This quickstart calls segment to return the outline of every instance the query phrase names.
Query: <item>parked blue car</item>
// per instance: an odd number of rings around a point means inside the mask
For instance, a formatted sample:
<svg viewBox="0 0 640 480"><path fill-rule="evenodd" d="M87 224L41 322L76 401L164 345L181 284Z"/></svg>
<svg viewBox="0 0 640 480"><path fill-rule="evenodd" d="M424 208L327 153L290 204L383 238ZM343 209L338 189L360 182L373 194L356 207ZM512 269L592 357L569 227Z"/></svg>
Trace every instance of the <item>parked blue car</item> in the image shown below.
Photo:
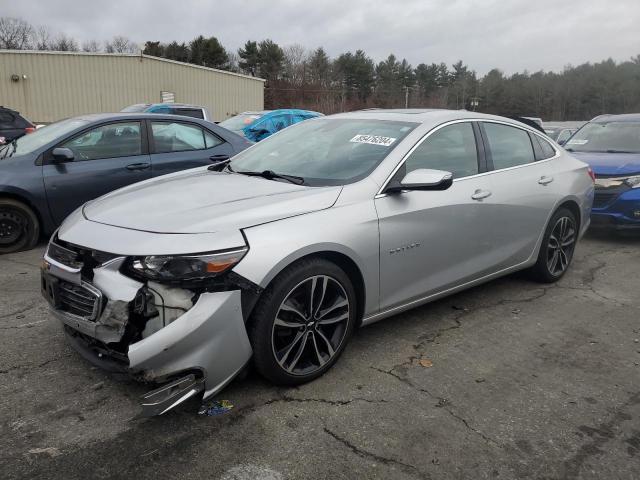
<svg viewBox="0 0 640 480"><path fill-rule="evenodd" d="M565 144L565 148L576 157L590 165L595 175L595 195L591 218L593 226L611 227L619 230L640 229L640 114L627 114L623 115L604 115L596 117L575 133Z"/></svg>
<svg viewBox="0 0 640 480"><path fill-rule="evenodd" d="M119 113L89 115L63 120L39 129L0 148L0 253L7 253L30 248L35 245L41 233L51 234L67 215L84 203L118 188L154 177L190 168L223 162L252 144L245 139L208 121L173 115ZM207 198L207 192L202 192L203 198Z"/></svg>
<svg viewBox="0 0 640 480"><path fill-rule="evenodd" d="M253 142L257 142L293 124L309 119L323 116L323 114L312 111L296 109L279 109L277 110L267 110L255 112L244 112L219 123L219 125L232 131L237 134L241 135Z"/></svg>

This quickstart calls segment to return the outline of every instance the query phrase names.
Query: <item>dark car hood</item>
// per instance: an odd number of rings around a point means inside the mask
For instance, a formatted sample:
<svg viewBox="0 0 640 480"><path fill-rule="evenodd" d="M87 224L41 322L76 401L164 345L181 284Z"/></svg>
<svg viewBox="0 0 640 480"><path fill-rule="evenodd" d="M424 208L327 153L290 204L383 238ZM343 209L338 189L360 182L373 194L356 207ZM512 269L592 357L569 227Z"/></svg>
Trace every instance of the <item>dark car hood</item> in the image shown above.
<svg viewBox="0 0 640 480"><path fill-rule="evenodd" d="M640 154L614 153L582 152L570 152L573 156L590 165L596 175L609 176L619 176L640 174Z"/></svg>

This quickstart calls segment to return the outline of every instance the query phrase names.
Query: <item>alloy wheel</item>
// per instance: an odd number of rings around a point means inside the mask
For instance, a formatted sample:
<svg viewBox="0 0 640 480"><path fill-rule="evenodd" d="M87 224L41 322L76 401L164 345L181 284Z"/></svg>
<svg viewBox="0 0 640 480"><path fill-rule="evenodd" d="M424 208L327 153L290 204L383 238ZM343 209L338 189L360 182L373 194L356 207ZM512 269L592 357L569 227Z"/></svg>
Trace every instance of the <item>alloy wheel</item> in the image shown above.
<svg viewBox="0 0 640 480"><path fill-rule="evenodd" d="M575 222L572 218L564 216L558 219L549 237L547 248L547 267L550 273L555 276L560 276L567 268L571 260L576 239L576 229Z"/></svg>
<svg viewBox="0 0 640 480"><path fill-rule="evenodd" d="M347 333L350 314L350 306L348 297L344 288L336 279L326 275L317 275L306 279L299 283L286 295L279 308L272 327L272 350L277 362L284 371L291 375L308 375L320 369L336 355Z"/></svg>

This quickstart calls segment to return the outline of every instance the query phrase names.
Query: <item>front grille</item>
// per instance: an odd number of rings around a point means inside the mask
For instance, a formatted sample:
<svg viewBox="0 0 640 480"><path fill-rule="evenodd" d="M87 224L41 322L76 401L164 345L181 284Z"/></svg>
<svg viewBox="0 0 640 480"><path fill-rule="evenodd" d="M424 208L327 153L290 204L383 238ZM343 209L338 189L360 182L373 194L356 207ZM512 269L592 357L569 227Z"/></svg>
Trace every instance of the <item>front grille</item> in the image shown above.
<svg viewBox="0 0 640 480"><path fill-rule="evenodd" d="M619 196L620 192L616 192L600 191L596 190L593 204L593 208L603 208L607 206L612 203Z"/></svg>
<svg viewBox="0 0 640 480"><path fill-rule="evenodd" d="M70 314L75 315L89 321L95 321L100 311L101 297L100 292L94 288L83 285L78 285L63 281L59 281L58 286L58 293L59 309Z"/></svg>

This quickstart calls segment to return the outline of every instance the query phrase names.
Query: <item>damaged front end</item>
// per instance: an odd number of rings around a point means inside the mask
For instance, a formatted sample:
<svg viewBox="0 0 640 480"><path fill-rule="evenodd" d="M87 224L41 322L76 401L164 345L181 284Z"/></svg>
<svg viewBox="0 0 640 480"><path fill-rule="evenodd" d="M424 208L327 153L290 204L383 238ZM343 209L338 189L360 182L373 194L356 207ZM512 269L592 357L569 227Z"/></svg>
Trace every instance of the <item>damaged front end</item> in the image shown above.
<svg viewBox="0 0 640 480"><path fill-rule="evenodd" d="M128 257L99 252L64 242L54 235L45 253L42 275L42 293L51 305L53 313L63 324L69 341L87 360L106 370L127 372L137 379L162 385L142 398L143 416L159 415L201 392L205 399L215 395L243 369L252 354L245 327L246 320L261 291L259 287L230 270L247 251L246 247L206 254L171 256Z"/></svg>

